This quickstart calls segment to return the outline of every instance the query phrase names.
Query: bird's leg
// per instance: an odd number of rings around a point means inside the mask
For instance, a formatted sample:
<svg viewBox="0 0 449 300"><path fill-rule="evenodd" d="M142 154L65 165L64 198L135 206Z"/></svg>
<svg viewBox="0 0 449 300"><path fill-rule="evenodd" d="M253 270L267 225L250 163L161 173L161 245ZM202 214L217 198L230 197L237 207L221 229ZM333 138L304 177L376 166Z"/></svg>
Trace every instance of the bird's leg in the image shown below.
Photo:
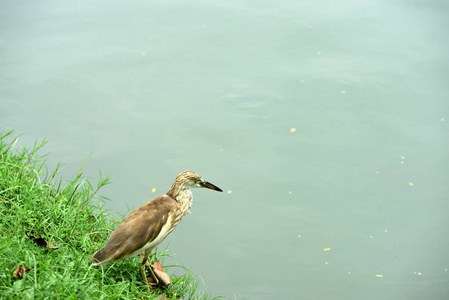
<svg viewBox="0 0 449 300"><path fill-rule="evenodd" d="M146 255L144 257L141 265L140 268L141 275L146 287L147 287L148 291L150 292L148 279L147 278L145 272L145 268L147 259L148 259Z"/></svg>
<svg viewBox="0 0 449 300"><path fill-rule="evenodd" d="M155 274L154 273L153 268L155 267L150 264L149 259L146 264L146 265L148 268L151 274L151 275L155 282L154 285L159 285L159 281Z"/></svg>
<svg viewBox="0 0 449 300"><path fill-rule="evenodd" d="M149 251L147 254L147 251L144 255L144 258L142 262L141 269L141 273L143 278L147 285L149 285L145 272L145 267L147 267L149 269L151 276L154 280L154 283L151 285L159 285L159 281L155 274L154 275L153 267L150 262L149 257Z"/></svg>

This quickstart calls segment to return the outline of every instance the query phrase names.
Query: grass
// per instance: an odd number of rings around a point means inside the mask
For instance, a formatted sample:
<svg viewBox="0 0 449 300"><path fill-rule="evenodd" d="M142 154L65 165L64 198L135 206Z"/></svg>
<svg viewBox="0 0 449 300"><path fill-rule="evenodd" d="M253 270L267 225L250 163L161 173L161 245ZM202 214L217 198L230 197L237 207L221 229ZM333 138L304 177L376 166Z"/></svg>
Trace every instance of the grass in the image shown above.
<svg viewBox="0 0 449 300"><path fill-rule="evenodd" d="M0 299L40 299L44 298L57 299L164 299L164 297L174 299L207 299L208 295L197 292L198 279L187 270L182 278L172 278L172 284L163 290L156 290L150 295L141 281L139 269L140 261L135 258L109 264L102 268L94 268L89 261L88 257L102 246L118 223L110 221L103 208L104 199L97 193L101 188L109 183L109 177L102 177L101 172L97 183L93 185L89 180L83 177L81 171L70 181L57 180L59 165L50 173L45 166L45 156L39 156L38 152L47 142L35 143L31 149L16 149L17 138L13 139L13 130L5 134L0 134ZM18 265L25 265L33 270L24 273L23 279L14 277L13 273ZM30 236L38 237L59 248L52 249L39 245ZM165 251L158 254L158 261L162 258L167 255Z"/></svg>

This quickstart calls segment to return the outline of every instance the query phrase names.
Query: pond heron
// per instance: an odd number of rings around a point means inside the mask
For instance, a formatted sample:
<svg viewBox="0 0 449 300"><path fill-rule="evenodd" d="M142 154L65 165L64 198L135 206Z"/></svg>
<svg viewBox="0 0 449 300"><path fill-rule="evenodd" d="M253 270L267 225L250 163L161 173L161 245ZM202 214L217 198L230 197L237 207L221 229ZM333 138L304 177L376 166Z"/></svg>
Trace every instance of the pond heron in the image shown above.
<svg viewBox="0 0 449 300"><path fill-rule="evenodd" d="M192 204L192 193L189 189L199 187L206 188L221 192L223 191L216 186L204 180L197 173L190 171L184 171L177 176L168 192L164 195L157 196L134 211L122 221L114 231L103 248L91 255L93 265L103 265L112 261L115 261L142 254L144 255L140 269L141 275L145 283L149 285L145 272L145 267L148 268L157 286L160 282L155 275L149 260L149 255L155 247L163 241L175 228L179 223L184 215L190 214L190 208Z"/></svg>

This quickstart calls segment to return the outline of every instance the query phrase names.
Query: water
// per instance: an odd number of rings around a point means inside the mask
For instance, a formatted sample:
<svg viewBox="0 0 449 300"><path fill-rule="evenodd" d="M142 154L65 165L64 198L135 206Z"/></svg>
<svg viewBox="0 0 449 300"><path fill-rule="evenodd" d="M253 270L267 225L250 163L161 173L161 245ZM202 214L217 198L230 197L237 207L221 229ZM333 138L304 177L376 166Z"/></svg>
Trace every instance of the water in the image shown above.
<svg viewBox="0 0 449 300"><path fill-rule="evenodd" d="M67 178L76 174L91 153L83 174L96 178L99 170L112 176L113 183L102 190L111 200L106 207L123 213L166 191L177 174L189 168L223 189L224 193L195 189L193 209L167 241L176 261L202 277L210 294L242 299L446 299L449 294L448 226L449 222L448 180L449 70L449 5L442 1L318 1L163 1L95 1L58 2L2 1L0 8L0 130L24 133L20 140L24 146L48 137L49 166L54 166L58 159L65 163L62 173Z"/></svg>

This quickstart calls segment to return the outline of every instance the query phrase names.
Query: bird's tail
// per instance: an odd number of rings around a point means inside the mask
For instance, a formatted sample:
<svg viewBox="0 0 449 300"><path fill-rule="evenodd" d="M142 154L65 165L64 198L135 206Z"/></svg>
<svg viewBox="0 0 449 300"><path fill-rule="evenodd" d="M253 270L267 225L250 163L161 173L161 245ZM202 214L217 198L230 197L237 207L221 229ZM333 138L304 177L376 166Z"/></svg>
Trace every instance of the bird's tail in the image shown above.
<svg viewBox="0 0 449 300"><path fill-rule="evenodd" d="M100 255L98 255L101 250L98 251L94 253L89 257L89 261L94 265L92 266L97 266L105 264L106 263L103 263L100 259Z"/></svg>

